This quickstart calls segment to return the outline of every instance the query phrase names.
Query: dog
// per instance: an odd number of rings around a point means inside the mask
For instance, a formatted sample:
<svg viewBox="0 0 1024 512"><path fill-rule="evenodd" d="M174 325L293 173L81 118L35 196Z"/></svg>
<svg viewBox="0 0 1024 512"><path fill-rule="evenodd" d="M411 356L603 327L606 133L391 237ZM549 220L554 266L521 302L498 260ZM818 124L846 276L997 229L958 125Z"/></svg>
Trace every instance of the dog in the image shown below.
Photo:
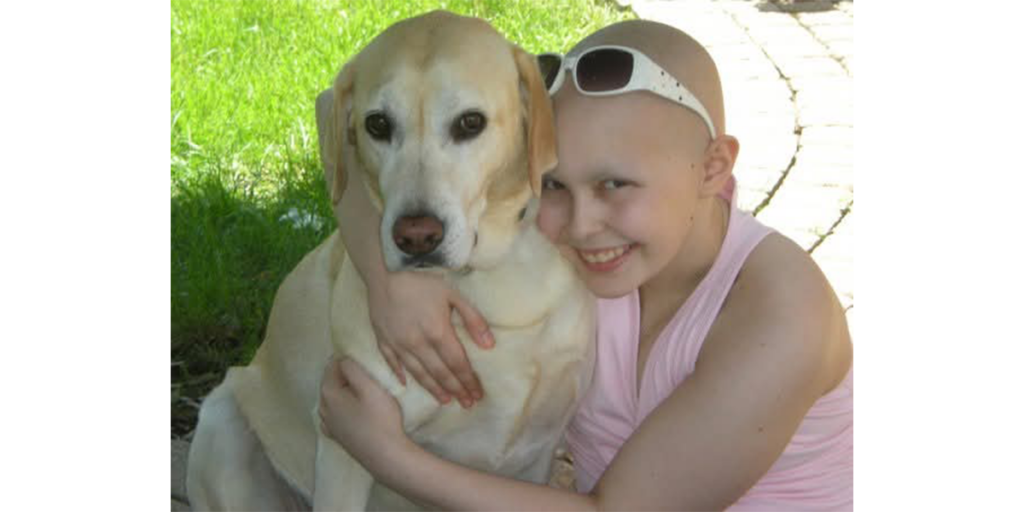
<svg viewBox="0 0 1024 512"><path fill-rule="evenodd" d="M437 11L391 25L342 68L331 90L319 96L316 105L325 176L333 203L338 204L349 176L359 172L373 204L380 210L382 250L388 270L414 269L439 273L486 317L497 342L492 350L481 350L471 343L456 314L451 318L485 390L485 398L470 409L443 407L414 380L403 387L379 353L369 318L365 284L353 266L337 231L304 258L278 288L264 340L249 366L230 368L223 382L203 401L191 450L187 481L188 495L195 509L314 509L319 510L414 509L418 506L381 485L338 445L319 430L317 408L322 370L333 355L354 358L398 399L406 431L414 441L442 457L477 469L546 484L556 447L592 374L594 302L570 265L534 226L543 173L556 165L553 112L534 57L508 41L483 20Z"/></svg>

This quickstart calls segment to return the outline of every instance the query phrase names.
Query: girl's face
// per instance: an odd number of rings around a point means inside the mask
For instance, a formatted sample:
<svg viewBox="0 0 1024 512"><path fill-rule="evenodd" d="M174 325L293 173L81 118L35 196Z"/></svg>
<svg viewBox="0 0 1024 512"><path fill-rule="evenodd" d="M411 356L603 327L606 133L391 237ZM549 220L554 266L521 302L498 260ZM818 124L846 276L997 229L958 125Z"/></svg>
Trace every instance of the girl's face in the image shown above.
<svg viewBox="0 0 1024 512"><path fill-rule="evenodd" d="M599 98L581 96L571 87L562 87L554 99L559 163L557 168L545 176L538 222L541 231L558 246L565 257L574 264L589 289L599 297L610 298L625 295L659 274L685 246L697 206L703 151L710 138L696 116L681 116L674 106L649 94L635 93Z"/></svg>

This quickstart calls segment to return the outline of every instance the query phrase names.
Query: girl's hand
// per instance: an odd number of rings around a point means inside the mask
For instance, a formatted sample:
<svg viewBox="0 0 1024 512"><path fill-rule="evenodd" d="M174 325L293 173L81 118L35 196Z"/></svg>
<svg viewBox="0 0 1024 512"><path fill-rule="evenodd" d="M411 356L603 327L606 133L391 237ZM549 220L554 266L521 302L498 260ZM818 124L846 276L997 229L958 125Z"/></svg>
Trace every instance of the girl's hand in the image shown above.
<svg viewBox="0 0 1024 512"><path fill-rule="evenodd" d="M442 404L447 404L453 395L458 398L463 407L469 407L484 395L478 378L470 366L466 353L451 324L451 309L457 310L468 332L478 346L485 349L493 347L494 341L486 321L479 312L439 277L423 273L397 272L389 275L386 286L376 292L369 288L369 311L379 348L386 361L402 383L406 383L403 367Z"/></svg>
<svg viewBox="0 0 1024 512"><path fill-rule="evenodd" d="M340 359L334 358L326 366L322 379L319 405L320 427L324 434L341 444L345 450L374 474L386 468L389 460L401 460L400 452L412 445L403 429L402 414L397 401L364 370L361 365L348 358Z"/></svg>

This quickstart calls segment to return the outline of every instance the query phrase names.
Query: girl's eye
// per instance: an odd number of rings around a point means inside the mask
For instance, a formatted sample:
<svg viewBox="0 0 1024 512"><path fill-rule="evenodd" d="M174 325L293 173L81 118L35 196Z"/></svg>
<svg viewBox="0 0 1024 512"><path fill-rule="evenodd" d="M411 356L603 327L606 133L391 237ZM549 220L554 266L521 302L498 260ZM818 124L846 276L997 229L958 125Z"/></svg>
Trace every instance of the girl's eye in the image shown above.
<svg viewBox="0 0 1024 512"><path fill-rule="evenodd" d="M542 189L547 190L560 190L565 188L561 183L556 180L548 178L544 178L542 181Z"/></svg>
<svg viewBox="0 0 1024 512"><path fill-rule="evenodd" d="M621 188L627 186L628 184L626 181L613 179L605 180L600 184L601 188L608 190L613 190Z"/></svg>

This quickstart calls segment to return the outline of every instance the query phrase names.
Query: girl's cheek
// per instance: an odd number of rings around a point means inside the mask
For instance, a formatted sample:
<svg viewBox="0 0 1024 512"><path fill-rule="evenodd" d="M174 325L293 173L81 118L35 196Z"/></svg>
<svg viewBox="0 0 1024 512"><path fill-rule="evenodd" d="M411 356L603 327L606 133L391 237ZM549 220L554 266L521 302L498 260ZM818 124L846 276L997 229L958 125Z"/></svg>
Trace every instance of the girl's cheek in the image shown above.
<svg viewBox="0 0 1024 512"><path fill-rule="evenodd" d="M557 243L559 234L568 222L568 213L570 210L567 206L567 201L563 198L552 196L563 195L558 192L553 193L546 191L542 194L537 220L538 229L553 243Z"/></svg>

